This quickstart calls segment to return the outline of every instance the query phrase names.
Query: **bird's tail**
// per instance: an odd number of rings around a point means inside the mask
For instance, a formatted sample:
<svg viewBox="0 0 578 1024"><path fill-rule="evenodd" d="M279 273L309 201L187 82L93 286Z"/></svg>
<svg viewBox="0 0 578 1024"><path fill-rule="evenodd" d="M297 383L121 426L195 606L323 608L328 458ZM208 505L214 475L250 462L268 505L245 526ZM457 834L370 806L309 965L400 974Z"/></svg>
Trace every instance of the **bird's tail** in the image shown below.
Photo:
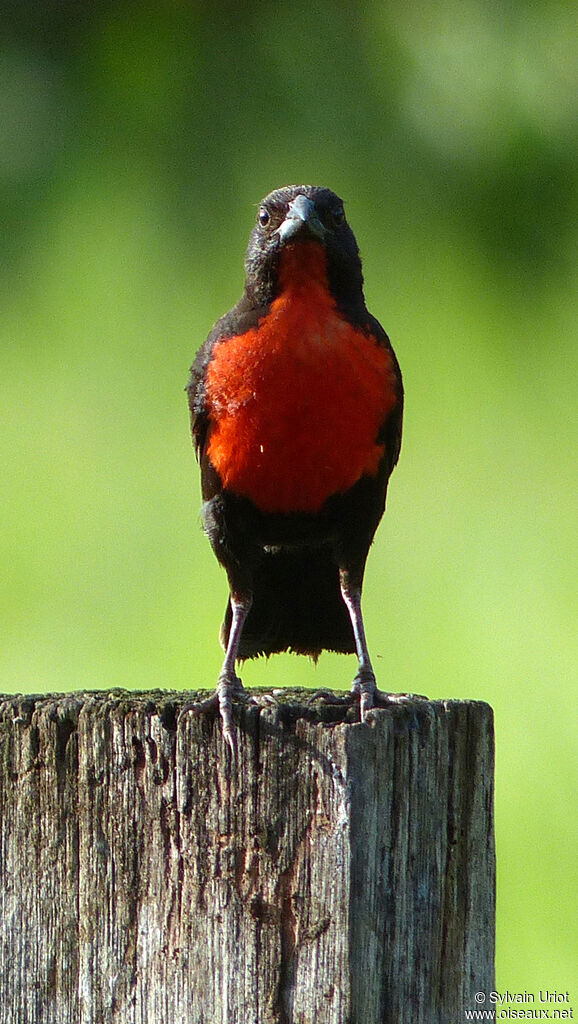
<svg viewBox="0 0 578 1024"><path fill-rule="evenodd" d="M254 580L253 603L243 629L238 655L240 660L286 651L318 657L322 650L350 653L355 653L353 632L348 612L341 596L338 568L328 548L312 549L282 549L268 552L256 570ZM231 608L228 604L221 632L221 641L226 648L231 622Z"/></svg>

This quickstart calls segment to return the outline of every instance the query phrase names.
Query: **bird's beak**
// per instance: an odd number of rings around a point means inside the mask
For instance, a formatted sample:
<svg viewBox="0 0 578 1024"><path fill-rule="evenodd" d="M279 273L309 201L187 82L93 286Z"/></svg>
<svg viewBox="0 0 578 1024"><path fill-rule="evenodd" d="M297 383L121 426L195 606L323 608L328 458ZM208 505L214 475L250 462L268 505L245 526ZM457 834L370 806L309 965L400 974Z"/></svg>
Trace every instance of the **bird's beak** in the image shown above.
<svg viewBox="0 0 578 1024"><path fill-rule="evenodd" d="M293 239L302 232L308 233L322 242L327 232L319 217L315 203L303 195L298 195L290 204L285 218L276 232L279 237L280 243L284 244Z"/></svg>

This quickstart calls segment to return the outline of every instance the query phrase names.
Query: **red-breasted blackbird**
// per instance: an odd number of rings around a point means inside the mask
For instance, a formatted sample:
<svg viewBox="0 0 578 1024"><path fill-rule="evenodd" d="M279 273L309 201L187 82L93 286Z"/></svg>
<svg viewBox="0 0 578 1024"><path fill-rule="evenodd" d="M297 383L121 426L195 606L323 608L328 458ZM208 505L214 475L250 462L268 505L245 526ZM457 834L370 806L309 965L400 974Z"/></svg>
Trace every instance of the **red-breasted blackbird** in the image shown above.
<svg viewBox="0 0 578 1024"><path fill-rule="evenodd" d="M194 441L201 468L204 525L215 554L229 576L230 597L220 637L226 653L213 702L219 703L225 739L235 751L231 696L243 692L235 661L288 650L317 658L322 650L357 653L359 665L351 690L359 696L361 719L374 704L378 693L366 641L361 609L361 590L368 551L385 506L388 479L398 459L401 444L403 393L400 369L386 333L365 306L361 262L355 237L346 219L342 200L327 188L301 185L281 188L268 195L260 205L247 250L245 291L237 305L218 321L195 358L188 387Z"/></svg>

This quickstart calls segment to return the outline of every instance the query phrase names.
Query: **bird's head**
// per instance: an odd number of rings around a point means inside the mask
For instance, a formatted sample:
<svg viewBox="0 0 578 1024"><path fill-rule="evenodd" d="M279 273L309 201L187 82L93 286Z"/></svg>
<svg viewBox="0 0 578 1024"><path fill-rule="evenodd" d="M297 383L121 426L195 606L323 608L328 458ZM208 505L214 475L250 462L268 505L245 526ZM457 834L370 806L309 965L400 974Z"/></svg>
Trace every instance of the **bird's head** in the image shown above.
<svg viewBox="0 0 578 1024"><path fill-rule="evenodd" d="M301 271L305 275L321 268L335 297L344 303L363 300L362 291L363 280L359 253L355 237L346 219L343 202L335 193L324 187L305 185L283 187L272 192L259 204L256 222L250 237L245 263L246 275L246 292L259 304L266 304L276 297L288 275L282 273L285 265L289 274Z"/></svg>

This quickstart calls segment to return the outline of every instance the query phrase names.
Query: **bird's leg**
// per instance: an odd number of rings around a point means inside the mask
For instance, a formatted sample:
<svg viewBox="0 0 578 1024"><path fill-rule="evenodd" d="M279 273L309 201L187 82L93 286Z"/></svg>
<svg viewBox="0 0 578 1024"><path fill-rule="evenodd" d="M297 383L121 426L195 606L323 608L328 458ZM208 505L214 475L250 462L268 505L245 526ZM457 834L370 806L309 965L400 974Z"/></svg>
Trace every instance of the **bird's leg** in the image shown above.
<svg viewBox="0 0 578 1024"><path fill-rule="evenodd" d="M368 650L361 608L361 580L357 580L351 577L348 570L340 569L340 581L341 593L348 610L352 625L358 661L358 670L352 684L352 692L359 695L360 703L360 720L364 721L367 711L374 707L377 690L376 680Z"/></svg>
<svg viewBox="0 0 578 1024"><path fill-rule="evenodd" d="M342 597L348 609L353 629L358 661L358 670L351 686L352 693L358 695L360 700L360 720L364 722L367 712L377 705L384 706L395 704L415 703L417 701L428 701L427 697L421 694L407 693L391 693L378 690L367 644L361 608L361 582L359 578L353 580L347 570L340 570L340 582Z"/></svg>
<svg viewBox="0 0 578 1024"><path fill-rule="evenodd" d="M236 737L233 726L232 711L232 695L243 691L243 685L235 670L236 660L244 624L252 604L252 594L248 593L240 595L231 591L230 598L232 618L225 655L217 685L217 696L220 714L223 725L223 735L233 754L236 754Z"/></svg>

